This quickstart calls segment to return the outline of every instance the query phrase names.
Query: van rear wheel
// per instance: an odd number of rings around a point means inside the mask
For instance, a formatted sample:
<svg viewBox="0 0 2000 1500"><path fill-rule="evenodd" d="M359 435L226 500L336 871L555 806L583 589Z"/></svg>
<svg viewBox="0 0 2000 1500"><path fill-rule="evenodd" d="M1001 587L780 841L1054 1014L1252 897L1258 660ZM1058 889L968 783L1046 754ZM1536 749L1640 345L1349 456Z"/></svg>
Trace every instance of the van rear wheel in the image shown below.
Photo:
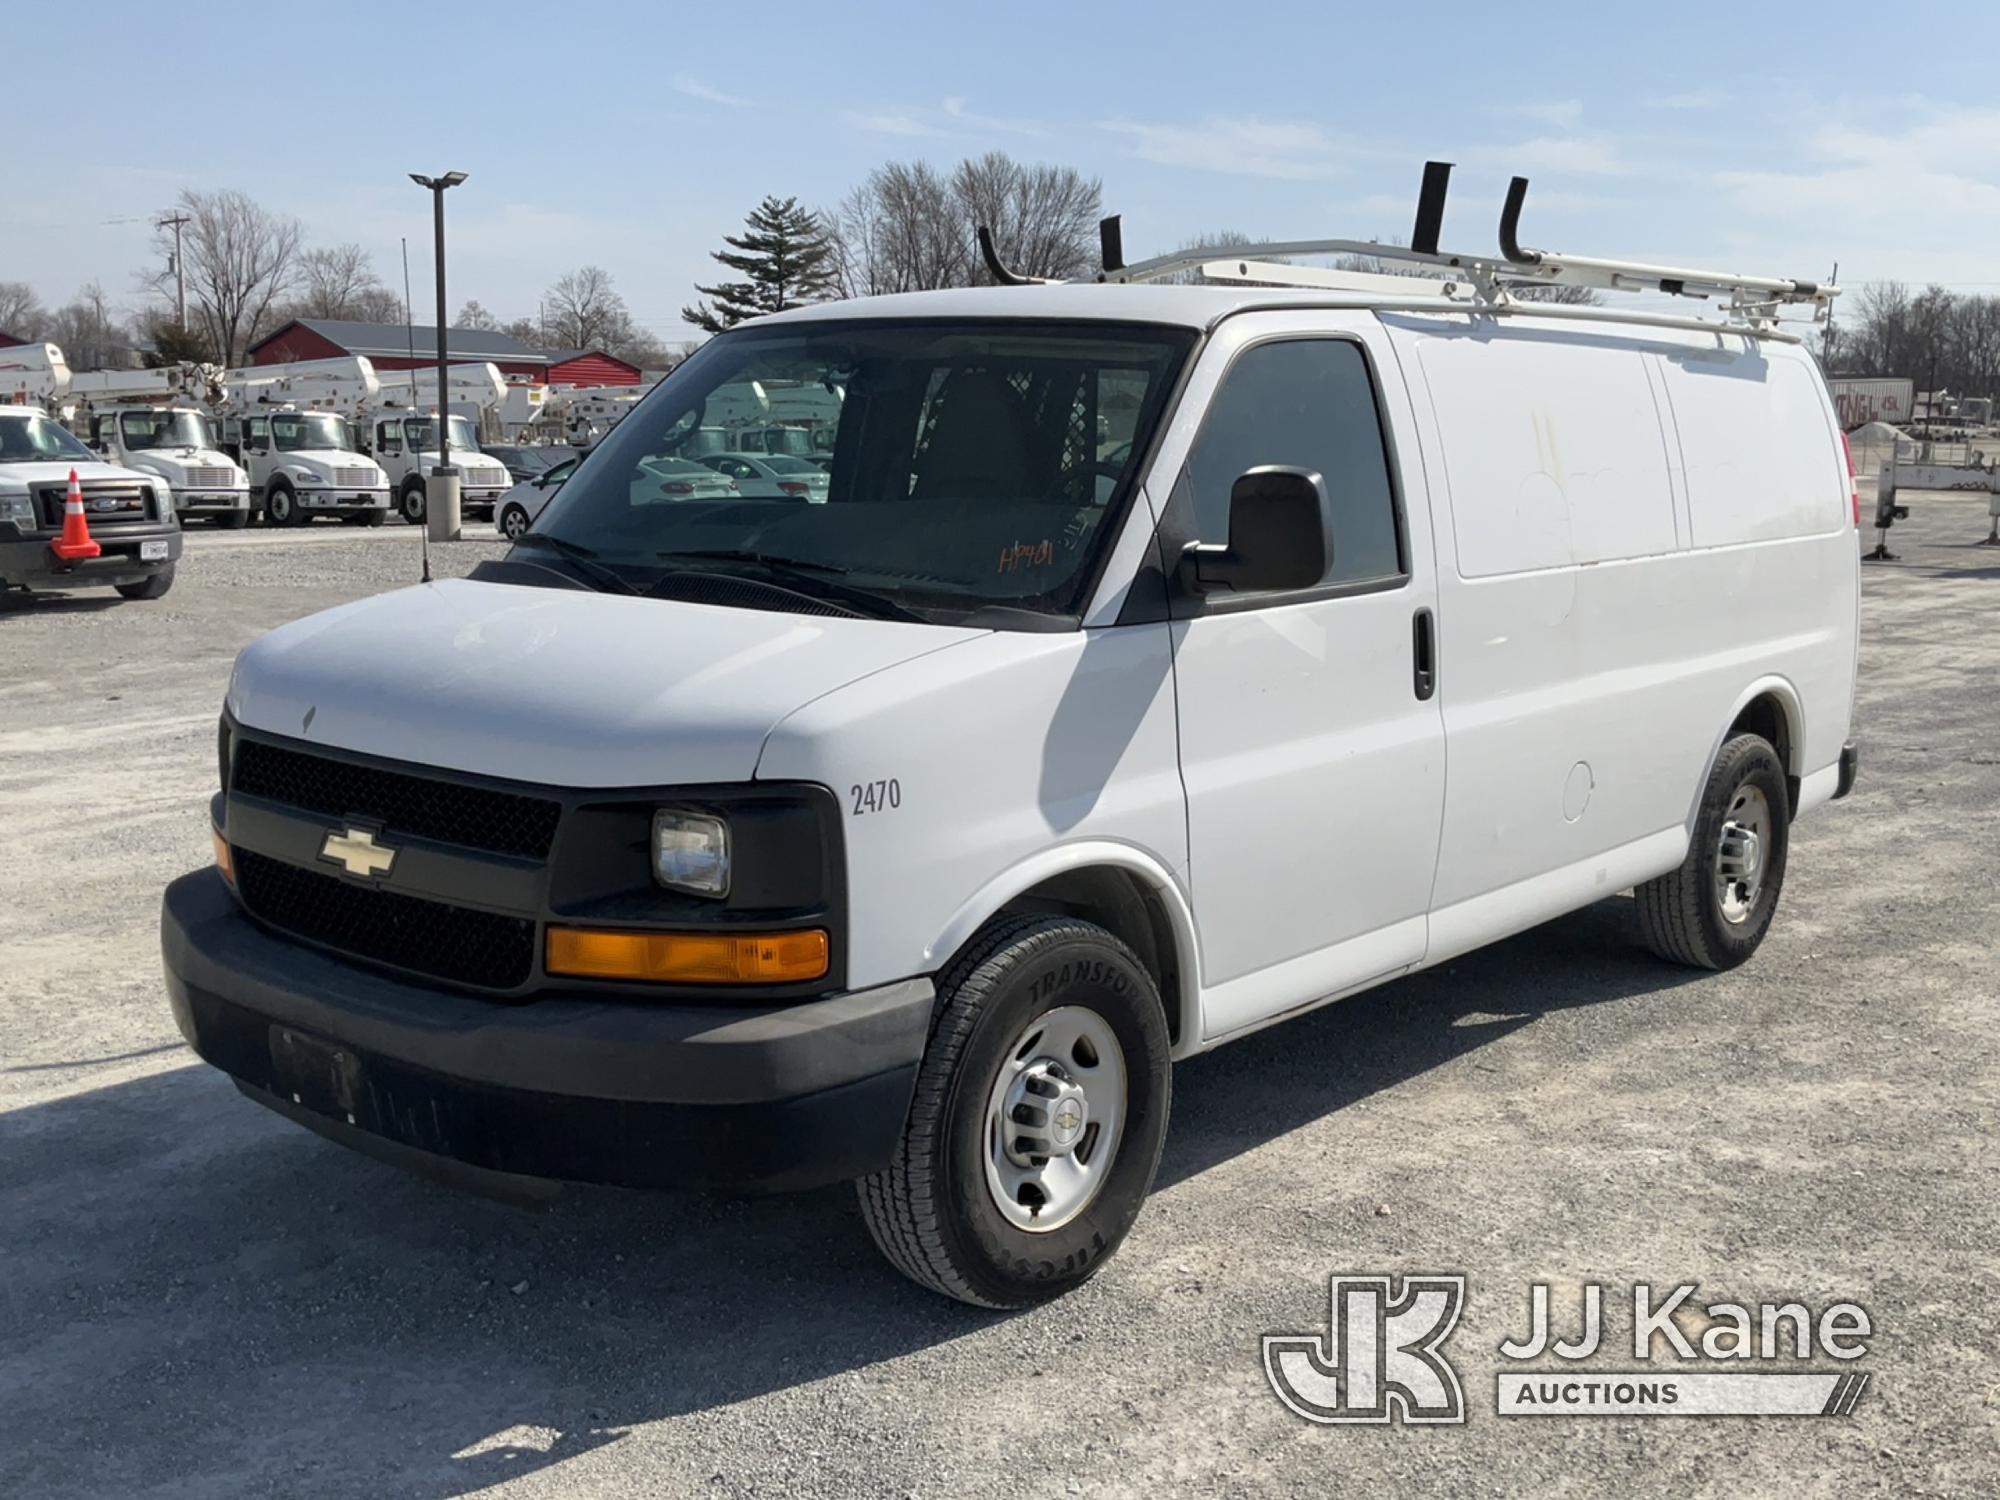
<svg viewBox="0 0 2000 1500"><path fill-rule="evenodd" d="M862 1215L878 1246L899 1271L921 1285L978 1307L1019 1309L1048 1300L1087 1280L1117 1248L1137 1217L1160 1160L1171 1099L1170 1044L1155 982L1128 947L1099 926L1071 918L1023 916L991 923L941 976L932 1027L902 1139L889 1166L857 1182Z"/></svg>
<svg viewBox="0 0 2000 1500"><path fill-rule="evenodd" d="M1642 936L1657 955L1670 961L1713 970L1731 969L1749 958L1761 943L1775 914L1787 865L1790 807L1785 771L1773 747L1760 736L1745 734L1730 739L1719 754L1703 794L1687 856L1680 868L1637 887Z"/></svg>

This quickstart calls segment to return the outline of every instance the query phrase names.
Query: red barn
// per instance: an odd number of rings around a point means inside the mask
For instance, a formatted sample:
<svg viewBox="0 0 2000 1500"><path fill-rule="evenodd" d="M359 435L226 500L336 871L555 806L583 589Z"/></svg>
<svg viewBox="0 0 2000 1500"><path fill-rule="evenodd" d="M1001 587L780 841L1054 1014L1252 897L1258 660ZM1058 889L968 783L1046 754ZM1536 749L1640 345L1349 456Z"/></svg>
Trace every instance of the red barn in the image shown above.
<svg viewBox="0 0 2000 1500"><path fill-rule="evenodd" d="M631 386L642 383L643 373L640 368L601 349L580 349L550 353L546 356L549 362L546 379L548 384L584 387Z"/></svg>
<svg viewBox="0 0 2000 1500"><path fill-rule="evenodd" d="M16 337L4 330L0 330L0 348L19 346L27 341Z"/></svg>

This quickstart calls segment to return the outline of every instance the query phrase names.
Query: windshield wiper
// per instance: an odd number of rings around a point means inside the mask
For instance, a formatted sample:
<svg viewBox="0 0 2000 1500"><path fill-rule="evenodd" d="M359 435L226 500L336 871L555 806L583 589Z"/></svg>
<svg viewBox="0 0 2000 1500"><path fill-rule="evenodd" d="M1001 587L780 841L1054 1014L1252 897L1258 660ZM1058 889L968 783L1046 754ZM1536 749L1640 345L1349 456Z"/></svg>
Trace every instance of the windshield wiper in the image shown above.
<svg viewBox="0 0 2000 1500"><path fill-rule="evenodd" d="M513 540L514 547L541 547L555 552L571 565L578 573L596 583L604 590L637 596L641 591L612 570L594 561L596 555L592 549L551 534L528 531Z"/></svg>
<svg viewBox="0 0 2000 1500"><path fill-rule="evenodd" d="M697 549L659 552L656 556L663 562L719 562L745 565L762 573L768 579L788 586L795 592L857 606L881 618L928 624L928 618L886 595L844 581L851 570L841 565L782 557L745 549Z"/></svg>

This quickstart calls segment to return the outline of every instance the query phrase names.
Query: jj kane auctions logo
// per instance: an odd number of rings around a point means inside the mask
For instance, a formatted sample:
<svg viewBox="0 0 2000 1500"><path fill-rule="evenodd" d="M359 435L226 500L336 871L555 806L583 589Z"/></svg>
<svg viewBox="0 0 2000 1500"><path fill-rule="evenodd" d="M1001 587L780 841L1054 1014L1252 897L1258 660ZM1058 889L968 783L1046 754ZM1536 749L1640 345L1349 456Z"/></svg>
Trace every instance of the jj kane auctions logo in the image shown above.
<svg viewBox="0 0 2000 1500"><path fill-rule="evenodd" d="M1558 1338L1552 1325L1550 1287L1540 1282L1530 1287L1528 1331L1499 1345L1500 1356L1514 1362L1558 1362L1552 1367L1498 1372L1495 1410L1502 1416L1563 1415L1651 1416L1845 1415L1853 1411L1871 1377L1857 1371L1778 1371L1745 1369L1746 1362L1860 1359L1873 1328L1867 1311L1853 1302L1834 1302L1816 1315L1799 1301L1695 1305L1693 1282L1661 1290L1642 1282L1631 1287L1631 1359L1645 1369L1606 1370L1578 1368L1604 1350L1605 1288L1596 1282L1582 1285L1575 1337ZM1313 1423L1463 1424L1467 1409L1458 1373L1442 1348L1457 1326L1468 1295L1463 1275L1422 1274L1405 1276L1339 1275L1331 1276L1327 1333L1271 1334L1262 1339L1264 1369L1274 1392L1287 1409ZM1707 1326L1693 1339L1677 1320L1703 1316Z"/></svg>

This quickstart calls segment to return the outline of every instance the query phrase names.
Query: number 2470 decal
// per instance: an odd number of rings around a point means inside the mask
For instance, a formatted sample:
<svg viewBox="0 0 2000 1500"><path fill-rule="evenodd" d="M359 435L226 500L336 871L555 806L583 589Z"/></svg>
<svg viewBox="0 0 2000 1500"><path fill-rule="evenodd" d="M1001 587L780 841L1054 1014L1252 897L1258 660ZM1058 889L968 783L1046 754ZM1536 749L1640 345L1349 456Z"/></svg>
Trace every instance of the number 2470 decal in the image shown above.
<svg viewBox="0 0 2000 1500"><path fill-rule="evenodd" d="M852 803L851 815L856 816L900 808L901 788L896 778L851 785L850 792Z"/></svg>

